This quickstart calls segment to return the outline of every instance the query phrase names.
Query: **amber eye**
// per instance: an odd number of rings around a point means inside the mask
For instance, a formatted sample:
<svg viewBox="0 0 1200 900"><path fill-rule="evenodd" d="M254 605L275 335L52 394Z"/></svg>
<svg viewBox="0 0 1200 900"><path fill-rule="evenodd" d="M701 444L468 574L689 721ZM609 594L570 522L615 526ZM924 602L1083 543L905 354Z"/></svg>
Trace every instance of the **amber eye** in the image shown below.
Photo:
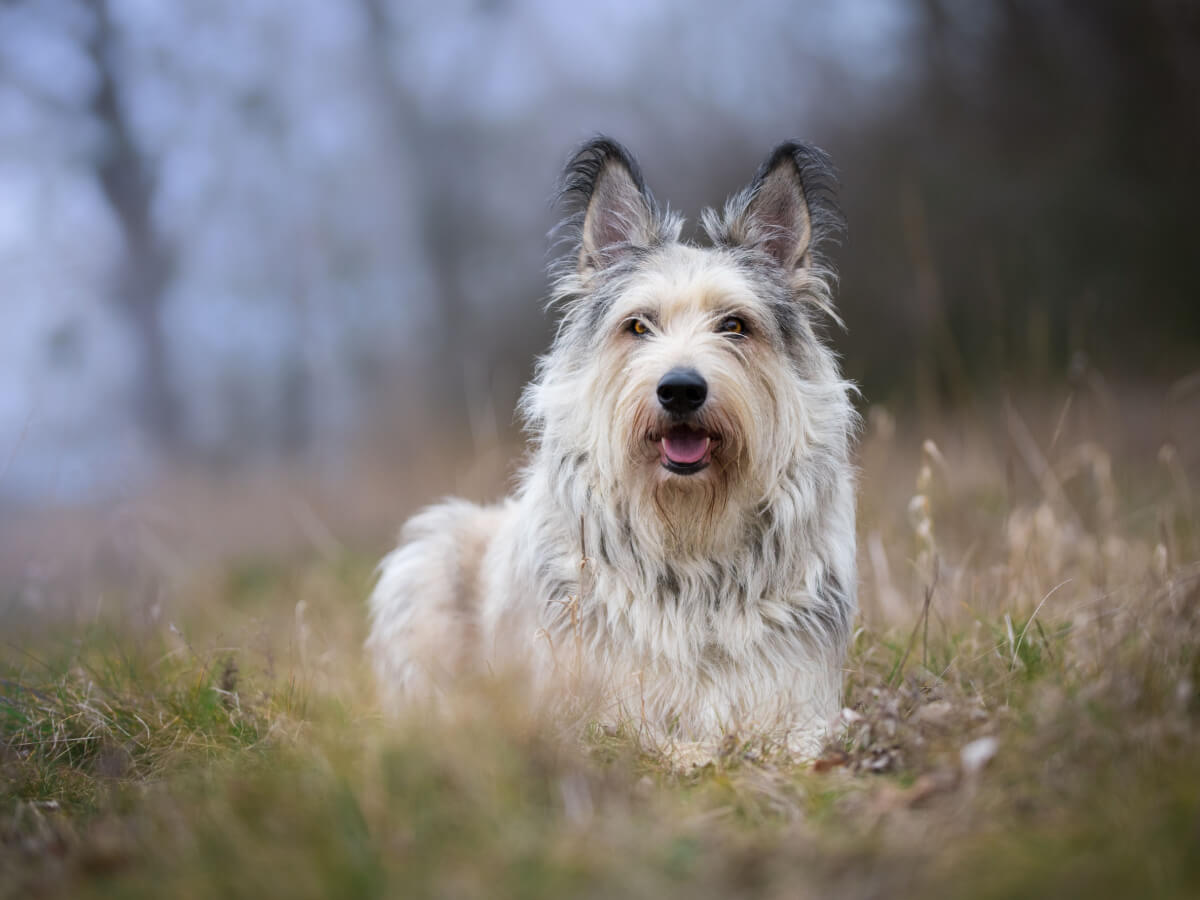
<svg viewBox="0 0 1200 900"><path fill-rule="evenodd" d="M642 336L648 333L648 327L644 321L640 319L635 318L630 321L629 327L629 331L638 336Z"/></svg>
<svg viewBox="0 0 1200 900"><path fill-rule="evenodd" d="M724 319L718 327L718 331L722 333L741 335L745 333L745 322L740 318L735 316L731 316Z"/></svg>

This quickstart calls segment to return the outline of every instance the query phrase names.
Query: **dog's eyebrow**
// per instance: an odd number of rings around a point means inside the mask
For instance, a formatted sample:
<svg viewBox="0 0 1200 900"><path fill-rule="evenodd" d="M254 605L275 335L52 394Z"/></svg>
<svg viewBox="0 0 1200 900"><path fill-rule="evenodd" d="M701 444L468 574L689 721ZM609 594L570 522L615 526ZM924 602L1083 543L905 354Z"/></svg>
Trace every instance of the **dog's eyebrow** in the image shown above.
<svg viewBox="0 0 1200 900"><path fill-rule="evenodd" d="M619 319L617 324L622 325L632 321L636 319L640 319L649 323L657 326L659 322L659 317L657 312L651 311L642 308L630 312Z"/></svg>
<svg viewBox="0 0 1200 900"><path fill-rule="evenodd" d="M761 315L754 307L737 303L731 303L730 305L718 307L707 317L709 322L714 326L719 325L723 320L732 316L744 319L753 328L762 329L767 326L769 320Z"/></svg>

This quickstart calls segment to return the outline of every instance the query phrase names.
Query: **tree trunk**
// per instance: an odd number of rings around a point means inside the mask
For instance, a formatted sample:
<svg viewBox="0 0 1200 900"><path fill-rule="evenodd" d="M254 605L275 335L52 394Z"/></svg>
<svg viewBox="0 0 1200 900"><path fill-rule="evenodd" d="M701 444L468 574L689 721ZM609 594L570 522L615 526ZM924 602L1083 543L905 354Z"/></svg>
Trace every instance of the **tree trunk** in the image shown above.
<svg viewBox="0 0 1200 900"><path fill-rule="evenodd" d="M115 287L115 299L129 326L139 356L136 412L140 425L153 442L164 452L177 449L180 436L179 408L172 389L169 351L162 323L163 296L173 268L173 255L156 231L151 218L152 180L145 161L136 146L119 99L113 69L114 41L107 0L94 0L98 25L90 47L101 80L91 108L106 130L106 144L96 170L105 195L119 223L124 240L124 255Z"/></svg>

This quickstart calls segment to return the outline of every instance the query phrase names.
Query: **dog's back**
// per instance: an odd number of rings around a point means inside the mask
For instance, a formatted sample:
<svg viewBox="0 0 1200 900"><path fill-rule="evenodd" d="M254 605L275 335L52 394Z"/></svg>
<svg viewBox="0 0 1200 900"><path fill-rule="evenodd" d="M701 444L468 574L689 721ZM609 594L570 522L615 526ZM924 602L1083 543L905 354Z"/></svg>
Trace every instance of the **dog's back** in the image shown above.
<svg viewBox="0 0 1200 900"><path fill-rule="evenodd" d="M452 679L473 668L479 658L480 566L491 537L497 533L505 515L504 505L484 506L454 498L427 509L410 519L403 529L400 545L380 563L378 583L370 599L371 631L367 644L383 691L391 698L423 696L448 685Z"/></svg>

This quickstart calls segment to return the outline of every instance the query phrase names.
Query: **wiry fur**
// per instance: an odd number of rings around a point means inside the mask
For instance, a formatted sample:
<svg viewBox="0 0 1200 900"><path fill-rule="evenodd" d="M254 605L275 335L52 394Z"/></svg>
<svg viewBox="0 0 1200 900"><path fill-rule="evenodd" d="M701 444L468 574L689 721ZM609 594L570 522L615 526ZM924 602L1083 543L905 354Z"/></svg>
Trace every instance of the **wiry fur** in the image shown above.
<svg viewBox="0 0 1200 900"><path fill-rule="evenodd" d="M633 159L616 143L602 137L580 149L565 172L564 197L574 210L562 229L571 250L554 270L553 303L562 310L557 335L521 402L534 445L515 497L490 509L454 500L426 511L408 523L402 546L384 560L372 600L370 646L382 685L395 697L424 692L470 667L529 671L536 691L590 688L600 703L594 713L605 722L632 719L659 739L714 743L730 730L770 735L805 753L814 751L839 703L842 663L856 606L853 474L849 458L855 416L835 359L814 330L817 315L832 314L832 273L821 251L839 227L828 160L820 150L793 142L777 147L747 188L701 220L714 246L702 249L679 241L681 220L656 206ZM674 475L660 464L659 439L672 420L656 400L655 387L666 371L682 365L698 370L708 383L708 398L689 423L713 435L711 466L698 474ZM745 322L745 335L733 336L718 327L733 314ZM633 317L647 323L644 337L629 332Z"/></svg>

